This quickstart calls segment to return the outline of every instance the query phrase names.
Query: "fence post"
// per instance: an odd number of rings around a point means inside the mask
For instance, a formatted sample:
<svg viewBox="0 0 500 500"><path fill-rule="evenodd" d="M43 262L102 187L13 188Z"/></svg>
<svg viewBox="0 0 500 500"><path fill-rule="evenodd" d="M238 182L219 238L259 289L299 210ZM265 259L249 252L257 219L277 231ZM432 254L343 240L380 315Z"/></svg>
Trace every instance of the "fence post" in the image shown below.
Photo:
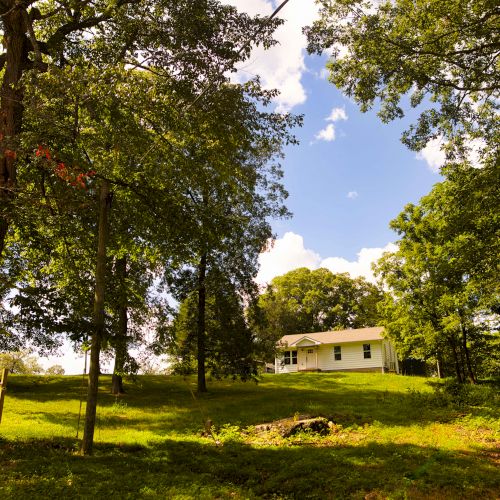
<svg viewBox="0 0 500 500"><path fill-rule="evenodd" d="M8 369L4 368L2 371L2 375L0 385L0 424L1 422L3 409L5 392L7 387L7 385Z"/></svg>

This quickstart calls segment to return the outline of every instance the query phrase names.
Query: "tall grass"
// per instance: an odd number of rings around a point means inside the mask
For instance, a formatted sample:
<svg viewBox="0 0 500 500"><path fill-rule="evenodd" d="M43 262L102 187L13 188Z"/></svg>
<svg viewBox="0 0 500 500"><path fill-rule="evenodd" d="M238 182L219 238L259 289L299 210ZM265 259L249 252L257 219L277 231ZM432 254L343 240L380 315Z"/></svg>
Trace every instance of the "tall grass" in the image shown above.
<svg viewBox="0 0 500 500"><path fill-rule="evenodd" d="M110 377L101 377L97 419L95 455L87 459L77 455L83 427L77 428L82 390L80 377L10 377L0 434L0 498L87 498L114 495L118 498L484 498L496 498L500 485L498 472L499 422L498 393L490 387L477 388L467 399L447 387L425 378L378 374L334 373L266 375L258 384L211 380L208 394L194 397L195 381L179 377L139 377L136 382L127 384L127 395L118 398L110 394ZM255 433L255 425L302 414L326 416L331 422L331 430L326 437L304 432L285 439L276 433ZM208 418L213 422L213 433L202 435Z"/></svg>

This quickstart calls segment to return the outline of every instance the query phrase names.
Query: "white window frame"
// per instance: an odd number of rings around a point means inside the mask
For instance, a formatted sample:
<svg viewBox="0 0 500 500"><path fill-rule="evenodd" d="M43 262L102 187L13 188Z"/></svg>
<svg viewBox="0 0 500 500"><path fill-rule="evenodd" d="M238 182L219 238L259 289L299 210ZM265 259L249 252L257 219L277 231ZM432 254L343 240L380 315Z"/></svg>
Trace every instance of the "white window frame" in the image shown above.
<svg viewBox="0 0 500 500"><path fill-rule="evenodd" d="M284 351L283 356L283 364L286 365L297 365L297 350L290 350L288 351Z"/></svg>

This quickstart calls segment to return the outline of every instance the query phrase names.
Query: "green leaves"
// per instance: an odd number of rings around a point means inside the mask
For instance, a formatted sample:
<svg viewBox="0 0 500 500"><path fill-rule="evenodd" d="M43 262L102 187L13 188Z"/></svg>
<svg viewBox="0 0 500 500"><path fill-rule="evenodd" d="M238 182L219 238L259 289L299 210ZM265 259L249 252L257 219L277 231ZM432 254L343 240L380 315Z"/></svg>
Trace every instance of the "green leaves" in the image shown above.
<svg viewBox="0 0 500 500"><path fill-rule="evenodd" d="M269 330L278 339L284 334L302 333L374 326L379 322L375 304L382 298L382 293L373 285L360 278L352 279L346 274L334 274L323 268L312 271L306 268L299 268L284 275L274 278L265 293L259 297L258 305L262 315L259 328L263 333Z"/></svg>
<svg viewBox="0 0 500 500"><path fill-rule="evenodd" d="M463 165L451 165L446 168L449 178L436 186L417 206L410 204L390 225L400 236L399 251L384 256L378 263L377 270L381 279L390 292L380 307L386 329L402 353L428 359L440 359L453 371L452 363L461 366L468 363L466 359L469 352L480 374L492 373L492 367L496 365L494 350L484 347L491 343L498 328L498 313L495 309L499 294L499 278L497 260L499 251L498 234L498 208L500 201L497 185L498 169L490 164L481 169L471 169ZM459 370L456 374L460 381L463 377Z"/></svg>
<svg viewBox="0 0 500 500"><path fill-rule="evenodd" d="M382 3L353 0L330 0L321 2L320 19L305 30L309 41L309 51L319 53L327 49L332 49L332 57L328 64L331 81L359 104L363 112L380 102L379 116L384 122L403 117L408 101L411 107L424 107L417 122L403 136L403 142L412 149L420 151L430 139L440 135L449 143L449 158L469 158L459 144L479 137L484 141L483 156L494 155L498 141L498 101L500 90L498 59L500 44L498 28L499 9L495 3L488 0L454 0L450 2L401 0Z"/></svg>

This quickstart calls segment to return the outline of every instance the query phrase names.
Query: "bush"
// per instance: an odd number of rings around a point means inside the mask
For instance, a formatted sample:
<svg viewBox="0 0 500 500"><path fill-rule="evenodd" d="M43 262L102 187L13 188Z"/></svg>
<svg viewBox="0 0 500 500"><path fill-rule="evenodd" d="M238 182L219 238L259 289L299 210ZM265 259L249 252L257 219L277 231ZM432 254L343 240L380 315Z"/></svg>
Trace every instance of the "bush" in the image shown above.
<svg viewBox="0 0 500 500"><path fill-rule="evenodd" d="M434 385L435 397L444 401L449 401L449 403L459 407L490 405L498 396L497 392L489 385L481 385L463 384L458 382L454 379L449 379L440 384Z"/></svg>

